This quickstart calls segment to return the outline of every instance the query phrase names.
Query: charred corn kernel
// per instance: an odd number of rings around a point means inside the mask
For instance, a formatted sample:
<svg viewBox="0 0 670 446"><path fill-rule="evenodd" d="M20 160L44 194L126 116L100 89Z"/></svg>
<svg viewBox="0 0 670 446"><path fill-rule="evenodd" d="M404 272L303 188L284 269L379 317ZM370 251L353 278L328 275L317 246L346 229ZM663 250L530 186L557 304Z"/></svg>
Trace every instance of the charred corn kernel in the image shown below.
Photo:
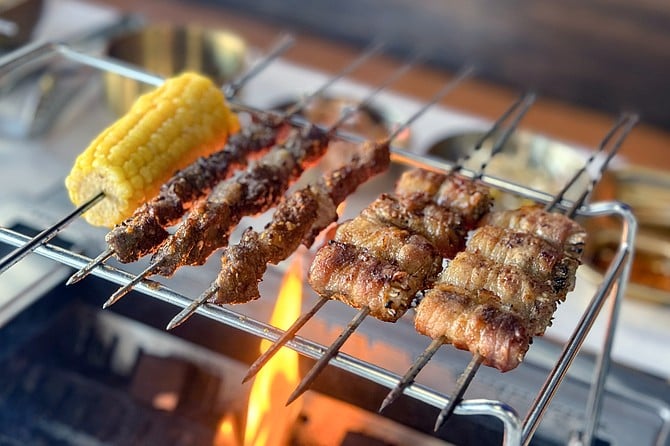
<svg viewBox="0 0 670 446"><path fill-rule="evenodd" d="M235 114L231 112L222 93L216 85L204 76L194 73L185 73L176 77L166 80L163 85L140 97L125 115L97 136L85 151L78 156L65 182L71 201L78 206L103 190L106 197L84 214L84 218L93 225L112 227L131 215L140 204L156 195L161 187L176 171L195 161L198 157L207 155L221 148L229 135L239 129L239 123Z"/></svg>

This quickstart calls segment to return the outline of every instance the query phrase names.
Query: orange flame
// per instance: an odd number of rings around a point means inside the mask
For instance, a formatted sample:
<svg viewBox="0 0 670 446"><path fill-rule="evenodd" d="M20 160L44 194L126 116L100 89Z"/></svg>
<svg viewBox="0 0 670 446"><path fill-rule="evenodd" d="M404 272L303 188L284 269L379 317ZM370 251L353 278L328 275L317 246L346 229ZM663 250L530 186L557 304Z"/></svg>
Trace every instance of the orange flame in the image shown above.
<svg viewBox="0 0 670 446"><path fill-rule="evenodd" d="M235 425L233 416L229 414L220 421L218 430L215 436L215 439L213 443L214 446L239 446L240 442L238 438L238 434Z"/></svg>
<svg viewBox="0 0 670 446"><path fill-rule="evenodd" d="M281 348L256 376L250 395L244 439L244 446L261 446L286 444L291 425L301 409L299 400L285 408L285 403L292 390L299 382L298 354L287 348ZM298 255L294 259L284 277L273 313L269 324L285 330L300 316L302 295L302 258ZM261 344L261 354L270 346L270 341L263 340Z"/></svg>

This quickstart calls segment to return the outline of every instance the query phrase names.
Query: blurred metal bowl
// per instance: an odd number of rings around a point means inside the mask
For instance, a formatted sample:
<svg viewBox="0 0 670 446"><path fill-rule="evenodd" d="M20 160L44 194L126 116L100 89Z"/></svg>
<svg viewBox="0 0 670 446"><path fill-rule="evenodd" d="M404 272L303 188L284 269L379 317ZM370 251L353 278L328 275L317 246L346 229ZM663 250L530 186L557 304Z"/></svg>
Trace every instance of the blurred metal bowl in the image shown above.
<svg viewBox="0 0 670 446"><path fill-rule="evenodd" d="M517 131L509 138L499 154L490 159L493 144L501 135L496 133L486 140L479 151L473 152L475 146L486 132L473 132L449 136L434 143L428 150L428 155L456 162L463 160L466 155L471 154L470 158L464 163L464 167L478 172L483 162L489 160L485 172L490 175L540 191L555 194L559 192L567 182L585 163L584 153L569 145L529 132ZM496 201L502 207L517 207L525 201L507 194L496 192ZM575 183L565 198L575 199L587 186L588 180L584 178Z"/></svg>
<svg viewBox="0 0 670 446"><path fill-rule="evenodd" d="M141 67L151 72L168 77L187 71L195 71L208 76L221 85L232 80L243 71L246 65L248 52L246 42L236 34L226 31L200 28L193 26L182 27L164 24L154 24L110 40L107 50L107 55ZM114 73L106 73L105 78L106 99L116 114L123 115L139 96L153 87Z"/></svg>
<svg viewBox="0 0 670 446"><path fill-rule="evenodd" d="M631 207L638 222L638 228L630 280L627 289L627 296L645 301L670 305L670 210L667 205L670 200L670 175L666 172L629 165L624 165L610 171L601 182L595 192L595 200L616 200L626 203ZM587 242L584 258L584 265L580 270L582 275L593 283L598 284L602 282L605 269L609 264L620 239L619 220L590 221L587 229L592 235Z"/></svg>
<svg viewBox="0 0 670 446"><path fill-rule="evenodd" d="M653 231L648 229L638 233L635 242L635 253L632 266L630 279L627 289L626 296L631 298L659 304L670 304L670 233L657 230ZM584 264L578 273L593 284L600 284L604 279L603 275L606 269L610 265L620 241L620 231L613 229L605 229L601 226L590 231L591 235L586 246L584 256Z"/></svg>

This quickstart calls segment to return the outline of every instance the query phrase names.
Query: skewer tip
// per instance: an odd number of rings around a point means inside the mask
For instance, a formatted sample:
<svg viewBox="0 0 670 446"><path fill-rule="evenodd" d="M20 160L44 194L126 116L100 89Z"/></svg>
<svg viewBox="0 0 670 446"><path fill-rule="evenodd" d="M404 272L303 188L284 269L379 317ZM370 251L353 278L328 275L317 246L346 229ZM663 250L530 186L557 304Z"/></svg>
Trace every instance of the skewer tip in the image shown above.
<svg viewBox="0 0 670 446"><path fill-rule="evenodd" d="M390 391L384 399L378 409L378 413L382 412L400 396L402 392L400 387L396 387Z"/></svg>
<svg viewBox="0 0 670 446"><path fill-rule="evenodd" d="M95 258L93 259L87 264L76 272L70 277L66 283L67 286L72 285L80 281L91 273L91 271L102 264L111 257L114 253L113 249L107 248Z"/></svg>
<svg viewBox="0 0 670 446"><path fill-rule="evenodd" d="M132 285L128 284L118 289L115 293L111 295L109 299L103 303L102 308L106 309L117 302L132 290Z"/></svg>
<svg viewBox="0 0 670 446"><path fill-rule="evenodd" d="M201 294L198 298L194 300L174 317L171 320L166 326L166 330L171 330L182 324L192 316L197 310L201 306L218 291L218 286L215 281L210 287Z"/></svg>
<svg viewBox="0 0 670 446"><path fill-rule="evenodd" d="M286 401L285 406L288 406L301 396L308 388L311 381L307 382L304 381L296 388Z"/></svg>
<svg viewBox="0 0 670 446"><path fill-rule="evenodd" d="M67 286L73 285L77 283L87 276L87 274L82 272L84 270L79 270L69 277L65 284Z"/></svg>

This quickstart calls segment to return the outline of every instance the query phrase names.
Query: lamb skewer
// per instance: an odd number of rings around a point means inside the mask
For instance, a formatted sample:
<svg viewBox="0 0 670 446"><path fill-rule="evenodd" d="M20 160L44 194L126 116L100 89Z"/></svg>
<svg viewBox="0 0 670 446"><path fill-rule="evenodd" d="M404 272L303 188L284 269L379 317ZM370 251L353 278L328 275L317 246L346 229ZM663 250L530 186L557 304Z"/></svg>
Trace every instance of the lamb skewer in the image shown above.
<svg viewBox="0 0 670 446"><path fill-rule="evenodd" d="M222 266L218 276L207 291L181 312L169 323L167 329L171 329L184 322L202 302L209 300L216 304L242 303L259 298L258 283L262 278L269 263L276 264L290 256L302 242L308 248L319 233L337 219L336 207L361 184L373 176L387 169L390 162L389 139L382 142L364 142L352 161L326 175L314 185L309 185L286 197L276 210L271 221L263 231L258 233L249 229L245 231L239 244L225 248L222 257Z"/></svg>
<svg viewBox="0 0 670 446"><path fill-rule="evenodd" d="M362 53L339 73L332 77L309 95L304 97L281 115L270 115L258 118L239 133L232 135L224 148L208 157L200 159L186 168L178 172L166 183L162 186L159 195L137 209L133 216L111 230L105 237L108 248L70 278L66 284L73 284L81 280L94 268L114 255L122 263L133 262L148 254L153 253L170 236L166 228L179 222L183 215L199 199L207 195L216 184L230 176L234 171L247 165L248 161L268 151L278 140L289 119L299 113L315 98L319 96L341 78L353 72L382 48L382 44L375 44ZM276 49L262 61L268 61L281 54ZM250 79L249 75L258 72L258 68L249 72L244 80ZM241 85L238 81L233 91L237 91ZM268 62L262 62L255 66L265 66Z"/></svg>
<svg viewBox="0 0 670 446"><path fill-rule="evenodd" d="M355 107L344 112L338 121L327 129L323 129L311 123L301 129L295 129L284 144L275 147L257 162L250 166L238 176L218 184L207 199L198 203L189 215L153 256L150 266L128 283L115 292L104 304L103 308L110 306L130 291L138 283L154 273L170 277L179 266L202 264L213 251L227 244L228 235L243 216L256 214L267 210L278 203L290 184L299 178L304 170L323 156L331 139L335 137L337 129L382 91L402 76L413 67L415 60L411 60L396 70Z"/></svg>

